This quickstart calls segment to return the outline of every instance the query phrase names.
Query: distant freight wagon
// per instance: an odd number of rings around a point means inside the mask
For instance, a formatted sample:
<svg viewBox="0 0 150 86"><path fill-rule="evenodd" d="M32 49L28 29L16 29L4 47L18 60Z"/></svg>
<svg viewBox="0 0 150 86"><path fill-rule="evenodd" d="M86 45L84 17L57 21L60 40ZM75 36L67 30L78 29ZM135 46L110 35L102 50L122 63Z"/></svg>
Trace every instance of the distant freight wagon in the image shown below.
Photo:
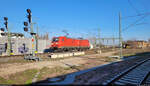
<svg viewBox="0 0 150 86"><path fill-rule="evenodd" d="M123 48L146 48L150 47L150 43L146 42L148 41L137 40L135 41L129 40L123 43Z"/></svg>
<svg viewBox="0 0 150 86"><path fill-rule="evenodd" d="M61 37L54 37L52 40L52 42L50 48L54 50L55 52L55 50L62 51L76 50L81 51L82 50L86 50L90 48L90 44L88 40L84 39L80 39L70 38L63 36L59 36Z"/></svg>

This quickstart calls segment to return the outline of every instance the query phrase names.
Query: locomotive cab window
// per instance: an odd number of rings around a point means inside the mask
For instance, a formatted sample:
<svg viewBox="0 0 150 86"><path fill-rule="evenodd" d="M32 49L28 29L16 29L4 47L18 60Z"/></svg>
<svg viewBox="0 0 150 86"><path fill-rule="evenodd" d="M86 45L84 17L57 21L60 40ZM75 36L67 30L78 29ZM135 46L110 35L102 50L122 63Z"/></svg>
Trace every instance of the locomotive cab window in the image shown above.
<svg viewBox="0 0 150 86"><path fill-rule="evenodd" d="M61 40L64 42L64 39Z"/></svg>
<svg viewBox="0 0 150 86"><path fill-rule="evenodd" d="M58 42L60 40L57 38L53 38L52 42Z"/></svg>

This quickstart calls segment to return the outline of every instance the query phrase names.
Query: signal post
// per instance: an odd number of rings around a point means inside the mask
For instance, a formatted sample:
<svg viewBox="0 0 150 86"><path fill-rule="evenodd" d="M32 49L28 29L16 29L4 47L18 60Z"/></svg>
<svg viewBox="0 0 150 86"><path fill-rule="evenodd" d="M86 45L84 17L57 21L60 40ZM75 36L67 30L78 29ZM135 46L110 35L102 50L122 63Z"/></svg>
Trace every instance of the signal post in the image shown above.
<svg viewBox="0 0 150 86"><path fill-rule="evenodd" d="M35 56L35 53L37 53L36 49L35 51L36 47L36 34L33 30L33 25L31 15L32 17L31 10L29 9L27 9L27 14L28 12L27 19L28 17L28 22L24 22L24 27L25 25L24 30L24 31L30 33L30 34L32 37L32 56ZM30 28L30 32L28 32L28 28ZM29 22L29 26L28 24Z"/></svg>

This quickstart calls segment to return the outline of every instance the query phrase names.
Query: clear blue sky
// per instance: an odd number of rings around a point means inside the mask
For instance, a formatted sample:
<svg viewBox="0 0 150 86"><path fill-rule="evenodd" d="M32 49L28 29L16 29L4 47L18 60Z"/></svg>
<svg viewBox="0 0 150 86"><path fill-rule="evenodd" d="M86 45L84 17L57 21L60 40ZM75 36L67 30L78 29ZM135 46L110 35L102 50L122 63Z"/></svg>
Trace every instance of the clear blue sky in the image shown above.
<svg viewBox="0 0 150 86"><path fill-rule="evenodd" d="M130 0L130 4L127 0L0 0L0 6L1 4L0 11L0 27L4 27L2 22L4 22L2 17L7 16L9 20L9 28L11 28L11 31L24 33L23 28L23 21L27 20L26 15L26 9L29 8L31 9L33 17L33 22L36 22L38 25L40 30L39 31L41 35L45 32L49 32L50 37L63 35L65 34L61 31L66 29L69 33L71 37L78 37L82 36L84 37L97 34L97 29L100 28L101 30L101 37L111 37L113 36L118 37L118 15L120 10L123 17L128 16L136 15L140 13L150 12L150 0ZM142 39L147 40L150 36L150 15L137 23L146 23L148 24L138 25L130 28L123 32L123 36L124 40L131 39ZM125 19L122 20L122 28L124 28L138 19L143 16L139 16L141 17L137 17Z"/></svg>

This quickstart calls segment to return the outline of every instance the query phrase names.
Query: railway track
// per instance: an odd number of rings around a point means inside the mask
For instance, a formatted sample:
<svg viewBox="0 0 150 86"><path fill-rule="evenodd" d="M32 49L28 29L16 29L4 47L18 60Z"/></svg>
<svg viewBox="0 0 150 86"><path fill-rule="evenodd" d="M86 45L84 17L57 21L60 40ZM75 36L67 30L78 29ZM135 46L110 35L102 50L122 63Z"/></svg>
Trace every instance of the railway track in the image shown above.
<svg viewBox="0 0 150 86"><path fill-rule="evenodd" d="M79 52L81 51L71 51L65 52L57 51L59 52L55 52L43 53L42 53L35 54L40 56L41 55L46 55L55 54L68 53ZM12 57L24 57L26 55L30 55L28 54L22 54L20 55L13 55L7 56L9 55L1 56L0 57L1 58L6 58L9 57L7 58ZM95 52L97 50L85 50L87 51L83 51L86 52Z"/></svg>
<svg viewBox="0 0 150 86"><path fill-rule="evenodd" d="M55 55L59 54L57 55L61 54L65 53L63 54L68 53L78 53L76 52L60 52L62 53L58 52L54 52L56 53L40 53L36 54L36 57L38 57L43 60L40 61L48 61L46 60L53 61L58 61L62 59L63 59L65 58L63 57L59 58L60 57L56 58L51 58L51 55ZM0 62L6 62L11 60L12 62L12 60L15 61L19 60L23 60L25 56L29 55L30 54L25 54L23 55L18 55L4 56L0 56ZM37 61L35 59L32 60ZM67 58L70 58L68 57L64 57Z"/></svg>
<svg viewBox="0 0 150 86"><path fill-rule="evenodd" d="M141 62L138 62L138 64L131 67L122 72L116 76L111 78L110 80L106 80L103 84L104 85L145 85L150 84L150 59L147 59Z"/></svg>
<svg viewBox="0 0 150 86"><path fill-rule="evenodd" d="M5 58L18 57L23 57L27 55L30 55L28 54L23 54L21 55L14 55L6 56L8 55L4 56L0 56L0 58ZM35 55L37 56L41 56L54 54L59 54L61 52L57 52L53 53L39 53Z"/></svg>

